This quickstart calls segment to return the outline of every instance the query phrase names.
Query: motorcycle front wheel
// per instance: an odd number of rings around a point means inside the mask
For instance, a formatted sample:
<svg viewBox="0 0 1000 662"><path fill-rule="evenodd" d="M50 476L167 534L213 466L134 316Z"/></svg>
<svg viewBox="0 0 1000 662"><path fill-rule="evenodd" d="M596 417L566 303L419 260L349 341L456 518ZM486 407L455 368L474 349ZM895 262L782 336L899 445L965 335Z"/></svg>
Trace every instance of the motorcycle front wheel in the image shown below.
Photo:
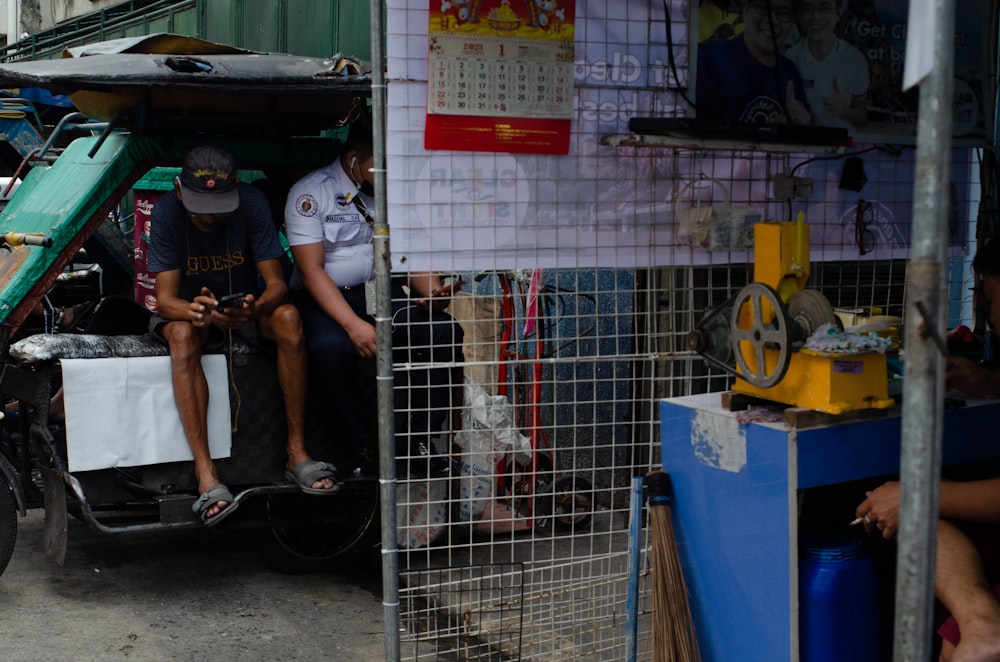
<svg viewBox="0 0 1000 662"><path fill-rule="evenodd" d="M356 566L377 550L380 540L380 516L377 480L347 481L337 494L332 496L286 495L270 498L267 505L267 518L272 525L257 532L257 547L270 565L280 572L291 573L335 572Z"/></svg>

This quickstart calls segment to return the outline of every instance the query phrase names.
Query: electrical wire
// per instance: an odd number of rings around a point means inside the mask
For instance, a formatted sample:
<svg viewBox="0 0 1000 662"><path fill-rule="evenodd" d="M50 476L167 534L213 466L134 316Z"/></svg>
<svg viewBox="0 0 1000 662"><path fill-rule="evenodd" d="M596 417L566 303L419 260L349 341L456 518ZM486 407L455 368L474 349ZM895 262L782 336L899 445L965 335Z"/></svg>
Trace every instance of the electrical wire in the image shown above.
<svg viewBox="0 0 1000 662"><path fill-rule="evenodd" d="M776 35L774 14L770 0L764 0L767 10L767 14L774 56L774 65L772 70L775 88L775 98L788 125L794 124L788 112L784 99L782 99L780 73L779 68L781 53Z"/></svg>
<svg viewBox="0 0 1000 662"><path fill-rule="evenodd" d="M797 170L803 166L813 162L822 161L832 161L844 159L856 156L881 149L879 145L875 145L864 149L827 156L818 156L807 159L797 164L789 172L789 176L793 176Z"/></svg>
<svg viewBox="0 0 1000 662"><path fill-rule="evenodd" d="M667 54L668 64L674 79L675 85L675 89L681 96L691 109L698 110L698 106L688 95L688 87L682 86L679 77L674 56L674 46L671 27L672 19L670 13L668 0L662 2L665 14L665 29L667 46L668 50ZM689 12L691 11L689 4Z"/></svg>
<svg viewBox="0 0 1000 662"><path fill-rule="evenodd" d="M886 145L881 144L877 144L870 147L862 149L844 153L825 156L815 156L802 161L790 169L788 173L788 177L794 177L796 172L803 166L814 162L825 161L833 161L845 159L874 151L881 151L897 156L901 153L900 149ZM788 218L793 218L792 198L787 198L785 201L788 214Z"/></svg>
<svg viewBox="0 0 1000 662"><path fill-rule="evenodd" d="M692 110L699 111L698 105L688 96L689 87L682 86L679 77L674 56L674 46L671 28L672 19L671 18L668 0L662 0L665 16L665 32L668 51L667 55L668 63L675 85L675 89ZM775 25L770 0L765 0L768 12L768 19L775 56L775 64L773 68L776 100L788 124L793 124L781 94L779 67L780 50L775 33Z"/></svg>

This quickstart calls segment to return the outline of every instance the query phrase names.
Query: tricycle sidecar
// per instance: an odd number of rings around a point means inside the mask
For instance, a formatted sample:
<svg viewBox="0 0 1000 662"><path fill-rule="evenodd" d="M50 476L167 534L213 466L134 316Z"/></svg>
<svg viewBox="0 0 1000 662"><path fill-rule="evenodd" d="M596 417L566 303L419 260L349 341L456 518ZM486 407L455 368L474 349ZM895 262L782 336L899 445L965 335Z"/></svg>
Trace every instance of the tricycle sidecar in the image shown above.
<svg viewBox="0 0 1000 662"><path fill-rule="evenodd" d="M100 334L80 333L81 325L61 330L53 312L81 300L104 301L135 297L132 234L127 227L134 203L131 187L150 171L166 173L167 182L186 151L199 144L219 144L234 154L247 180L259 177L280 210L287 187L300 175L331 160L337 148L327 132L349 122L365 101L370 83L357 62L245 53L181 38L204 52L183 56L170 47L172 35L159 35L143 40L127 40L85 58L0 66L0 85L41 86L68 93L83 113L68 115L59 128L76 136L62 148L55 137L24 164L23 182L0 216L0 233L8 240L0 255L0 390L8 407L0 451L0 573L6 565L16 537L16 516L30 508L45 507L45 550L59 562L65 555L69 514L108 534L200 526L191 509L196 490L190 459L162 459L154 440L159 424L146 419L149 401L132 395L116 396L113 386L84 411L78 407L50 413L50 403L61 387L86 390L106 366L126 367L130 389L138 376L149 381L145 389L161 398L171 387L160 376L167 349L148 338L134 319ZM222 355L205 357L224 365L221 386L230 404L221 415L232 430L230 447L215 463L241 505L219 530L253 530L273 565L288 571L335 569L373 549L379 540L378 490L364 451L336 435L322 416L322 393L311 393L308 407L307 446L314 457L331 461L343 470L344 483L336 496L308 496L284 479L285 421L273 357L236 339ZM43 237L50 247L20 244L25 239ZM130 408L133 423L122 426L121 408ZM98 272L98 278L77 279L82 272ZM72 306L90 316L95 306Z"/></svg>

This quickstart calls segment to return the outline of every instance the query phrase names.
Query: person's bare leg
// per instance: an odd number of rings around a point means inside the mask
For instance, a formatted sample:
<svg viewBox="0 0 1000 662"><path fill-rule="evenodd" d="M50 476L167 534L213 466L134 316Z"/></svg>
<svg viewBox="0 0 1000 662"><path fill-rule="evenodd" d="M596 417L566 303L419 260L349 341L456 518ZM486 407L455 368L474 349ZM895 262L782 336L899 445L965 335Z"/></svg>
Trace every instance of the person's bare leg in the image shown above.
<svg viewBox="0 0 1000 662"><path fill-rule="evenodd" d="M209 391L206 378L201 363L203 342L207 331L201 330L186 322L174 321L166 324L162 329L163 336L168 342L170 350L173 393L183 429L194 459L194 467L199 493L203 493L220 482L210 454L207 427L207 418ZM228 503L221 501L209 507L204 516L209 519L225 509Z"/></svg>
<svg viewBox="0 0 1000 662"><path fill-rule="evenodd" d="M289 471L304 461L312 459L305 449L305 415L307 390L306 383L307 367L305 346L301 320L297 309L290 304L285 304L275 309L267 319L262 319L262 332L270 336L276 342L278 379L283 395L288 433L287 450ZM335 483L327 477L313 482L311 486L318 489L331 489Z"/></svg>
<svg viewBox="0 0 1000 662"><path fill-rule="evenodd" d="M48 416L51 421L60 422L65 418L64 405L64 394L63 387L60 386L50 400Z"/></svg>
<svg viewBox="0 0 1000 662"><path fill-rule="evenodd" d="M1000 604L986 578L979 553L972 541L956 526L942 519L939 524L936 572L936 594L955 619L960 629L961 638L954 650L942 651L942 658L954 662L981 662L1000 661Z"/></svg>

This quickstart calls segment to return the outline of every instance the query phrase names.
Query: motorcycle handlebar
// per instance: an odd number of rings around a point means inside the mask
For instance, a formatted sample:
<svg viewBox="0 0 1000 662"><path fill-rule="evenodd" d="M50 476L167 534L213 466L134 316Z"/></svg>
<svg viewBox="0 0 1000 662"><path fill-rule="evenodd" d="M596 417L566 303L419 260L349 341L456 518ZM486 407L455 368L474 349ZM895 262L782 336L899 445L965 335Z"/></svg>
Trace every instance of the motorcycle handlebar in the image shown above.
<svg viewBox="0 0 1000 662"><path fill-rule="evenodd" d="M29 233L7 232L2 235L3 241L10 246L14 247L24 245L48 248L52 246L53 242L52 238L39 233Z"/></svg>

